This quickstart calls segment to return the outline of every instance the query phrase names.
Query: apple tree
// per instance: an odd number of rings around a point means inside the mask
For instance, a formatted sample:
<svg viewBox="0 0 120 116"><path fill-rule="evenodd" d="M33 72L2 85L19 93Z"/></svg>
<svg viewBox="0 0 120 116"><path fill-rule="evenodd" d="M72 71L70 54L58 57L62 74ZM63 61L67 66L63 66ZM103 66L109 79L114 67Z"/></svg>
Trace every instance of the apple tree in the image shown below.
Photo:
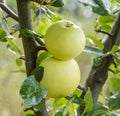
<svg viewBox="0 0 120 116"><path fill-rule="evenodd" d="M23 100L22 104L25 116L79 116L98 116L102 115L111 116L117 116L120 112L120 76L120 65L119 67L120 59L120 52L119 48L120 40L120 0L75 0L77 1L70 0L74 3L75 1L78 5L82 5L92 10L97 16L94 29L96 33L102 33L102 37L98 38L94 35L85 33L86 38L87 42L85 47L83 51L94 56L93 63L84 87L78 86L74 92L70 95L64 97L56 98L52 99L47 97L47 89L39 83L42 79L44 74L44 67L38 65L51 55L45 45L44 39L47 29L55 22L63 20L63 16L54 13L59 9L59 13L62 9L62 7L68 2L61 0L16 0L17 8L15 12L11 9L10 9L5 0L0 0L0 5L3 19L0 20L6 22L0 25L0 42L7 42L7 48L14 53L17 54L16 63L20 67L24 61L25 67L26 78L22 84L20 90L20 94ZM108 80L110 84L109 89L109 95L106 99L105 104L98 102L98 98L101 93L102 89L105 83ZM12 18L13 26L8 28L8 21L12 19L9 18ZM57 88L54 88L59 90L61 87ZM64 51L61 47L60 50ZM15 39L19 37L21 39ZM60 33L61 35L65 33ZM90 43L92 40L92 44ZM59 66L57 65L55 68ZM63 42L64 45L64 39ZM72 49L72 43L71 46Z"/></svg>

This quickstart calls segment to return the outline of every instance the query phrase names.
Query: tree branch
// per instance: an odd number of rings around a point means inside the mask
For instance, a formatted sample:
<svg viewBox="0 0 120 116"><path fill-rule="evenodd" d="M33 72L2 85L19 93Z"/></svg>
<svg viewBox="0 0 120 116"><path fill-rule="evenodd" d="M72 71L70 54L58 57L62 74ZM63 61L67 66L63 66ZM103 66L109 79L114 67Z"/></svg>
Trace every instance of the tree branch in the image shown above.
<svg viewBox="0 0 120 116"><path fill-rule="evenodd" d="M114 36L112 34L105 31L98 29L100 30L96 30L96 32L99 32L105 34L109 36Z"/></svg>
<svg viewBox="0 0 120 116"><path fill-rule="evenodd" d="M46 0L28 0L31 1L35 2L42 5L50 4L49 3L51 2L46 2Z"/></svg>
<svg viewBox="0 0 120 116"><path fill-rule="evenodd" d="M0 3L0 5L1 9L7 13L9 17L13 18L14 20L18 21L18 17L15 12L14 12L6 5L4 0L2 0Z"/></svg>
<svg viewBox="0 0 120 116"><path fill-rule="evenodd" d="M39 38L35 38L35 39L37 42L39 44L43 46L45 45L43 41Z"/></svg>
<svg viewBox="0 0 120 116"><path fill-rule="evenodd" d="M48 51L45 46L38 46L38 51L41 50L43 50Z"/></svg>
<svg viewBox="0 0 120 116"><path fill-rule="evenodd" d="M100 66L96 67L93 63L93 65L89 74L89 76L86 82L86 87L87 89L89 87L91 90L94 104L95 102L96 104L99 94L100 93L103 86L107 79L108 75L109 66L113 63L114 63L113 58L113 56L112 55L108 55L107 57L102 58L102 62ZM120 43L120 14L119 14L113 27L111 31L111 35L113 36L109 36L107 37L105 42L104 43L104 53L109 52L114 45L119 45Z"/></svg>
<svg viewBox="0 0 120 116"><path fill-rule="evenodd" d="M36 66L36 62L38 50L37 45L34 38L26 37L21 33L23 45L25 54L25 61L27 76L31 75L31 73ZM17 6L19 19L19 23L22 29L26 29L33 30L32 23L31 15L30 6L29 7L30 2L27 0L16 0L17 2ZM48 116L47 113L45 104L45 100L42 100L42 106L40 111L38 112L36 112L36 116Z"/></svg>

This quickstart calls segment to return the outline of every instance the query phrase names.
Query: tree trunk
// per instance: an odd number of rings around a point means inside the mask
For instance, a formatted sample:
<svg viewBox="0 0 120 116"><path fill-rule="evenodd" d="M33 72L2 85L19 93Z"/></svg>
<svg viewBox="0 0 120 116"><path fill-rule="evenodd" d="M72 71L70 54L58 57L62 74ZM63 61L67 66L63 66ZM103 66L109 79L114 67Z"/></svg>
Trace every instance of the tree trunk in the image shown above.
<svg viewBox="0 0 120 116"><path fill-rule="evenodd" d="M25 36L21 34L22 38L23 45L24 49L25 57L25 64L26 68L27 76L31 75L31 73L36 66L36 62L37 54L38 51L36 43L34 38L26 37ZM18 11L19 23L22 29L26 29L33 30L32 24L31 13L29 5L29 1L27 0L17 0L17 7ZM37 116L46 116L48 115L46 110L45 101L44 99L42 102L42 106L41 111L37 112L36 115Z"/></svg>

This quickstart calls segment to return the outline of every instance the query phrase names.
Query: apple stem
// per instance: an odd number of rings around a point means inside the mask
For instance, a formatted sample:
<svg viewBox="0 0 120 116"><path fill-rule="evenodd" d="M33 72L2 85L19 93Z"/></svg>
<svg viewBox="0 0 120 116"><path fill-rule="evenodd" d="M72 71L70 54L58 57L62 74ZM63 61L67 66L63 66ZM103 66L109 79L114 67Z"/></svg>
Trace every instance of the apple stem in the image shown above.
<svg viewBox="0 0 120 116"><path fill-rule="evenodd" d="M68 28L73 26L73 24L68 22L67 22L65 27L69 27Z"/></svg>

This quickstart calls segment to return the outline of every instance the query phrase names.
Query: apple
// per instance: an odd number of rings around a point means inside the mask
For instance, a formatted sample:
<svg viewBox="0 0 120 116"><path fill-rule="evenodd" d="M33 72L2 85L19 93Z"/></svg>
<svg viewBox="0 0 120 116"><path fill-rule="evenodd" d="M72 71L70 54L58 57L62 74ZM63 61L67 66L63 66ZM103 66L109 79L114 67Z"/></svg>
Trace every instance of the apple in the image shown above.
<svg viewBox="0 0 120 116"><path fill-rule="evenodd" d="M46 59L41 62L40 66L44 67L44 72L42 80L41 79L40 84L44 86L48 91L48 97L55 98L64 97L69 95L73 93L76 89L79 84L80 80L80 71L79 67L77 63L74 59L65 61L59 60L53 57L50 57Z"/></svg>
<svg viewBox="0 0 120 116"><path fill-rule="evenodd" d="M46 47L50 53L54 55L57 59L65 60L69 60L74 58L78 56L83 50L85 46L86 40L84 33L80 27L76 25L72 22L67 20L60 20L62 21L58 21L54 23L50 26L46 32L45 37L45 41Z"/></svg>

